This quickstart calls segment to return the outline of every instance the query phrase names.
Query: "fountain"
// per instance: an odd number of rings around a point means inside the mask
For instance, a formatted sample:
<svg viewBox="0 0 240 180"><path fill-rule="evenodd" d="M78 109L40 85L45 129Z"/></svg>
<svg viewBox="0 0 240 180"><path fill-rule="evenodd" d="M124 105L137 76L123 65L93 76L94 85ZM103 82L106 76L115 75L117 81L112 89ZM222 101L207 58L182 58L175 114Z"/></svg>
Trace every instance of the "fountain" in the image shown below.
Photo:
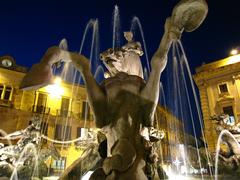
<svg viewBox="0 0 240 180"><path fill-rule="evenodd" d="M217 153L213 154L215 161L215 179L217 180L218 178L218 172L219 170L221 174L226 173L230 173L236 176L239 176L240 162L240 123L235 124L227 114L222 114L218 116L216 116L216 115L210 118L215 122L216 126L216 131L219 136L217 142L216 152Z"/></svg>
<svg viewBox="0 0 240 180"><path fill-rule="evenodd" d="M143 78L145 73L142 69L140 58L143 54L140 42L133 41L131 32L126 32L125 37L128 43L121 47L115 47L114 42L112 48L101 53L101 60L108 70L105 74L106 79L100 84L97 83L91 72L91 61L81 54L68 51L66 42L61 43L61 47L52 47L47 50L39 64L33 66L23 80L20 88L25 89L37 89L52 83L52 66L57 63L62 61L73 64L81 74L86 86L89 103L94 115L95 122L97 127L102 129L106 136L107 146L107 157L103 157L103 161L94 171L90 179L134 179L138 180L150 178L154 178L155 170L154 165L158 159L154 149L154 144L162 139L164 133L152 130L153 124L153 120L159 96L160 81L161 75L167 64L167 55L172 43L180 39L183 31L190 32L198 28L205 18L208 10L205 0L183 0L178 3L174 9L171 17L167 18L165 25L165 31L161 41L159 47L151 59L151 71L148 78L145 83ZM165 175L162 166L156 168L162 176L160 178ZM181 154L185 156L184 151L181 147ZM97 23L97 21L92 22L94 27ZM145 128L147 133L143 136ZM67 172L63 178L68 177ZM117 14L113 16L118 19ZM114 38L116 33L114 30Z"/></svg>
<svg viewBox="0 0 240 180"><path fill-rule="evenodd" d="M31 119L31 124L23 130L17 131L10 134L4 133L4 137L1 137L1 139L7 139L8 141L16 139L19 139L15 145L9 144L8 146L4 146L0 147L0 177L6 177L11 175L10 179L26 179L30 177L41 177L47 175L47 167L44 161L50 156L54 157L58 157L59 155L52 146L50 149L43 148L39 149L40 141L41 143L40 128L41 122L39 117L36 116Z"/></svg>

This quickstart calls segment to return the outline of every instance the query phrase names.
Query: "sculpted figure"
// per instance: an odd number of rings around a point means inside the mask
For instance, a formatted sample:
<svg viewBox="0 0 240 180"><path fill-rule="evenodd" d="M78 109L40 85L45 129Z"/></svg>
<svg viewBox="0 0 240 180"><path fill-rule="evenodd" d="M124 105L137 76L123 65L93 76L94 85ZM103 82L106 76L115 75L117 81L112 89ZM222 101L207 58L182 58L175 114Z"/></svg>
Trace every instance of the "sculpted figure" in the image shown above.
<svg viewBox="0 0 240 180"><path fill-rule="evenodd" d="M143 139L140 133L143 127L148 127L152 126L154 113L157 105L159 93L159 85L161 74L165 67L167 62L167 53L172 41L180 36L181 31L171 31L173 27L170 19L167 19L165 26L165 32L159 47L151 61L152 69L148 81L145 82L140 74L135 74L136 71L131 71L131 66L125 66L125 62L136 64L137 69L141 69L140 63L131 62L131 60L140 61L139 55L135 52L131 52L133 48L129 45L134 45L134 42L128 42L128 44L124 46L125 50L119 52L123 53L123 58L115 58L117 52L114 52L112 56L109 55L102 59L106 65L111 75L111 76L103 81L101 85L98 85L90 71L89 61L85 56L63 50L58 47L52 47L47 50L41 62L59 61L63 59L71 60L75 66L81 73L84 79L87 90L89 103L94 115L97 127L102 129L106 133L108 145L108 157L104 160L102 170L105 175L103 178L110 179L127 179L136 180L147 179L144 170L145 164L144 155L145 151ZM124 53L130 53L130 56L136 56L136 58L124 58Z"/></svg>
<svg viewBox="0 0 240 180"><path fill-rule="evenodd" d="M97 127L101 128L106 132L108 157L104 160L102 168L98 169L92 176L92 179L146 180L145 167L145 154L144 140L140 133L143 127L151 127L153 124L153 119L159 96L159 88L160 78L167 62L167 54L173 40L179 39L185 27L187 28L187 31L192 31L198 27L206 16L207 8L205 1L201 0L183 0L177 6L182 8L176 8L173 13L172 18L168 18L165 23L165 31L161 41L159 47L151 59L151 65L152 69L150 73L149 78L146 83L144 80L139 56L143 54L140 44L132 40L132 35L130 32L124 33L128 43L119 49L110 49L100 55L109 72L109 77L103 81L101 85L96 82L90 70L89 60L84 56L76 53L63 50L58 47L53 47L49 48L38 65L33 67L23 81L22 87L36 86L31 78L34 73L34 68L37 69L41 65L43 70L46 70L45 66L50 67L52 63L62 60L70 60L81 73L85 82L89 103L94 115ZM44 79L41 84L44 84Z"/></svg>
<svg viewBox="0 0 240 180"><path fill-rule="evenodd" d="M234 120L232 123L229 115L225 114L220 114L222 115L216 116L216 115L211 117L211 120L213 120L215 125L216 125L216 131L218 135L224 130L228 130L236 139L236 141L231 137L227 135L222 136L222 140L220 148L220 152L219 157L220 157L220 161L224 161L220 163L222 167L219 169L224 168L228 168L234 171L240 167L240 145L236 142L240 142L240 136L239 138L240 132L240 123L236 124L235 124ZM212 155L215 156L215 154Z"/></svg>
<svg viewBox="0 0 240 180"><path fill-rule="evenodd" d="M108 70L109 72L105 73L105 77L115 76L118 72L124 72L128 74L135 75L140 77L143 78L143 72L141 63L139 55L140 56L144 55L141 46L142 45L138 42L134 42L133 40L133 36L132 32L124 32L124 36L127 41L127 44L126 44L120 48L113 49L111 48L107 50L100 54L100 58L102 59L104 64Z"/></svg>

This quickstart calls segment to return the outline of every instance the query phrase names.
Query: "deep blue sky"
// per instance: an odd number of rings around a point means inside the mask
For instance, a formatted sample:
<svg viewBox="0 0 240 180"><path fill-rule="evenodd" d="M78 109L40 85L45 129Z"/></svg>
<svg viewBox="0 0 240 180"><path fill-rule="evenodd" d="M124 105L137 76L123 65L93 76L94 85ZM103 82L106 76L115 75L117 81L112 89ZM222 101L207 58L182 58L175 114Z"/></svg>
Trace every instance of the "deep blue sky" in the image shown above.
<svg viewBox="0 0 240 180"><path fill-rule="evenodd" d="M163 26L166 18L171 15L171 10L178 1L174 0L120 0L116 1L104 0L31 0L28 1L24 0L2 0L0 3L1 10L0 11L0 55L11 54L16 60L17 64L29 67L33 64L38 62L48 47L58 44L62 38L67 38L71 50L78 51L85 26L90 18L98 18L100 25L100 50L104 50L112 46L112 17L114 5L118 4L120 11L122 30L125 31L129 29L130 23L133 16L138 16L141 21L145 36L149 56L150 58L158 46L163 33ZM183 44L193 73L195 67L200 66L203 62L208 63L228 56L230 49L240 45L240 15L239 10L240 4L240 0L209 0L209 13L206 19L199 29L191 33L184 33L182 37Z"/></svg>
<svg viewBox="0 0 240 180"><path fill-rule="evenodd" d="M158 46L158 44L163 32L163 25L166 17L170 15L173 7L178 1L174 0L121 0L117 1L103 0L64 0L41 0L29 1L9 0L0 2L0 22L1 26L0 31L0 55L10 54L16 58L17 63L28 67L39 61L44 52L49 46L56 45L63 37L68 38L70 49L78 51L84 28L90 18L98 18L100 23L100 49L103 50L111 46L112 18L113 9L115 4L119 6L121 18L122 30L127 30L132 17L136 15L141 20L150 57ZM200 28L194 32L190 33L184 33L182 39L188 57L192 68L200 65L204 62L210 62L227 56L231 48L239 45L240 39L240 25L239 0L230 0L226 1L212 0L208 2L209 6L209 13L207 18Z"/></svg>

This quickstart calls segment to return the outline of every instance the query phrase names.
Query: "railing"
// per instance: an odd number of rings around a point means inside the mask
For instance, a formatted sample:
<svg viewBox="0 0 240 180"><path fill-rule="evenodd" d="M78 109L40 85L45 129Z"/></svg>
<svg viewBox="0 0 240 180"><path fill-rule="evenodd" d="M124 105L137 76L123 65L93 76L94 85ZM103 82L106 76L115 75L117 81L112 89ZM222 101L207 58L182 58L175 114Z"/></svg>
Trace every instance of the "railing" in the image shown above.
<svg viewBox="0 0 240 180"><path fill-rule="evenodd" d="M0 100L0 106L9 107L13 108L11 107L13 107L13 102L9 100L1 99Z"/></svg>
<svg viewBox="0 0 240 180"><path fill-rule="evenodd" d="M80 120L85 120L85 115L81 113L75 113L75 118L79 119ZM94 118L92 114L88 114L90 115L86 116L86 120L89 121L94 120Z"/></svg>
<svg viewBox="0 0 240 180"><path fill-rule="evenodd" d="M41 106L33 105L32 108L32 112L43 114L49 114L50 112L50 108L49 107Z"/></svg>
<svg viewBox="0 0 240 180"><path fill-rule="evenodd" d="M72 111L64 110L58 109L57 112L57 116L66 117L72 117Z"/></svg>

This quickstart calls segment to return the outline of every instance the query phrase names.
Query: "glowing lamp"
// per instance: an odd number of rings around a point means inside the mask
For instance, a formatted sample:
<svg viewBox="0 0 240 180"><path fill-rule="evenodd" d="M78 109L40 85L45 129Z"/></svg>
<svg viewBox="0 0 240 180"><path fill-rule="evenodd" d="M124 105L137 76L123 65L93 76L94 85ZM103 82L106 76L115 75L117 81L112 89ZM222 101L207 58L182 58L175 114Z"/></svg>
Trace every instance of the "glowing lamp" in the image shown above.
<svg viewBox="0 0 240 180"><path fill-rule="evenodd" d="M236 49L232 49L234 50L231 50L230 54L233 55L237 55L238 54L238 50Z"/></svg>
<svg viewBox="0 0 240 180"><path fill-rule="evenodd" d="M62 81L60 77L56 77L54 80L54 84L60 85Z"/></svg>
<svg viewBox="0 0 240 180"><path fill-rule="evenodd" d="M50 96L54 98L54 97L59 98L64 94L64 90L62 86L61 85L61 78L57 77L56 79L55 77L54 84L50 85L47 86L46 89Z"/></svg>
<svg viewBox="0 0 240 180"><path fill-rule="evenodd" d="M236 55L235 55L228 58L227 64L232 64L240 62L240 54Z"/></svg>

